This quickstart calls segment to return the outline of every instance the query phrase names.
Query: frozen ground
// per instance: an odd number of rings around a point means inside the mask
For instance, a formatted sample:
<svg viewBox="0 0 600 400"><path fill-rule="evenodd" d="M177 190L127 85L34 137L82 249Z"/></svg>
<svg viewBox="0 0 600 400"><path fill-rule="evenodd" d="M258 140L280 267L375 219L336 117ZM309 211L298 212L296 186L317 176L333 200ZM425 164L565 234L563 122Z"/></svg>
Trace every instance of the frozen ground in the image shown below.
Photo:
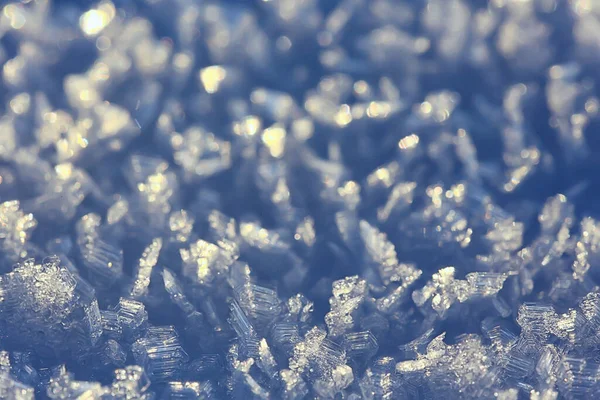
<svg viewBox="0 0 600 400"><path fill-rule="evenodd" d="M597 85L600 74L600 2L593 0L254 0L235 1L173 0L69 1L25 0L0 3L0 399L454 399L571 399L600 397L600 166L600 102Z"/></svg>

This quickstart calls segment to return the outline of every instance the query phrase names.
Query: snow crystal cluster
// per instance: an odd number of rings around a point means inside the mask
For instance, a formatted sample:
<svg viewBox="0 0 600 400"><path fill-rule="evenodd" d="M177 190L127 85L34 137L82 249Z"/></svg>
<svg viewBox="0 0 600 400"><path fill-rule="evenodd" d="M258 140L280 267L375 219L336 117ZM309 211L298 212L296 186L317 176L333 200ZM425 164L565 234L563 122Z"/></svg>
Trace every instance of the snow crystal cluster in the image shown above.
<svg viewBox="0 0 600 400"><path fill-rule="evenodd" d="M451 399L546 400L600 398L600 260L600 139L600 97L600 2L592 0L185 0L89 1L11 0L0 2L0 399L143 399Z"/></svg>

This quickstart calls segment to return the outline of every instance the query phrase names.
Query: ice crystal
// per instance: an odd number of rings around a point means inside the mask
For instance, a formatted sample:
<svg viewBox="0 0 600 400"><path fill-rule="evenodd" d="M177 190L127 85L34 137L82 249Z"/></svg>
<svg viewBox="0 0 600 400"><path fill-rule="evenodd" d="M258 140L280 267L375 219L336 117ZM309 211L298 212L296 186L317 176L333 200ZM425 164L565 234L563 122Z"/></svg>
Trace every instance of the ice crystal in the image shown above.
<svg viewBox="0 0 600 400"><path fill-rule="evenodd" d="M1 245L5 256L11 261L15 261L22 257L26 257L26 253L23 254L28 240L31 235L31 231L37 226L37 222L32 214L24 214L20 209L19 201L13 200L0 204L0 215L2 230L0 234Z"/></svg>
<svg viewBox="0 0 600 400"><path fill-rule="evenodd" d="M454 303L458 302L462 303L473 298L493 296L501 290L507 277L507 274L489 273L471 273L466 275L466 280L461 280L455 279L455 273L456 269L453 267L446 267L433 274L431 280L421 289L414 291L412 297L416 305L423 306L426 302L431 301L431 306L440 316L444 316L449 309Z"/></svg>
<svg viewBox="0 0 600 400"><path fill-rule="evenodd" d="M137 274L130 293L132 297L139 297L147 293L150 280L150 276L154 267L157 263L160 251L162 247L162 239L157 238L145 249L138 263Z"/></svg>
<svg viewBox="0 0 600 400"><path fill-rule="evenodd" d="M188 356L181 346L177 333L173 327L169 326L163 327L150 327L145 336L139 339L133 344L132 349L133 354L137 362L143 365L151 377L157 380L162 381L175 377L181 374L183 365L188 361Z"/></svg>
<svg viewBox="0 0 600 400"><path fill-rule="evenodd" d="M0 7L0 399L103 399L220 398L297 399L493 398L506 400L596 398L600 393L600 297L598 288L600 249L597 198L600 101L598 95L600 8L594 1L520 0L340 0L196 1L172 0L72 2L11 0Z"/></svg>

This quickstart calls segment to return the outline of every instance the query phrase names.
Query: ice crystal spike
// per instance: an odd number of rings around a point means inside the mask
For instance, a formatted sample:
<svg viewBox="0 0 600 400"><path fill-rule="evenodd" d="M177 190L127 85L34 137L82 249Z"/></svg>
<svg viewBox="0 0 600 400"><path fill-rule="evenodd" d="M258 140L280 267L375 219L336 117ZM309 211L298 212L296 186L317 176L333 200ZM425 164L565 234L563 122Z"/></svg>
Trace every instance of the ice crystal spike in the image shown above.
<svg viewBox="0 0 600 400"><path fill-rule="evenodd" d="M573 276L576 279L583 280L585 276L591 267L592 262L597 259L600 248L600 240L598 223L593 219L589 217L582 219L580 227L581 235L575 246L576 257L572 264Z"/></svg>
<svg viewBox="0 0 600 400"><path fill-rule="evenodd" d="M268 376L272 379L277 375L278 371L278 366L276 361L274 358L266 339L262 338L259 344L259 356L257 362L257 366Z"/></svg>
<svg viewBox="0 0 600 400"><path fill-rule="evenodd" d="M240 350L242 355L248 357L254 357L258 355L259 351L259 337L256 330L240 306L237 301L233 301L230 306L230 316L228 320L230 324L236 333L240 342Z"/></svg>
<svg viewBox="0 0 600 400"><path fill-rule="evenodd" d="M187 316L197 310L192 303L188 300L181 286L172 272L165 268L162 273L163 277L164 286L171 299Z"/></svg>
<svg viewBox="0 0 600 400"><path fill-rule="evenodd" d="M414 358L419 354L423 354L425 351L427 346L431 341L433 339L434 329L430 328L424 333L408 343L399 346L400 350L404 353L404 355L410 358Z"/></svg>
<svg viewBox="0 0 600 400"><path fill-rule="evenodd" d="M353 369L346 365L343 365L335 368L332 373L332 377L324 380L318 380L314 383L313 388L318 395L325 398L329 398L333 397L351 384L354 380Z"/></svg>
<svg viewBox="0 0 600 400"><path fill-rule="evenodd" d="M170 326L164 326L162 327L152 327L148 328L147 333L133 344L132 351L137 364L141 364L148 373L151 378L156 381L164 381L181 375L185 364L188 360L188 355L182 347L180 343L178 335L174 327Z"/></svg>
<svg viewBox="0 0 600 400"><path fill-rule="evenodd" d="M360 233L365 245L366 253L366 263L373 263L377 268L382 269L389 268L398 264L398 261L394 245L388 241L385 233L381 233L378 229L372 226L366 221L363 220L359 222L359 227Z"/></svg>
<svg viewBox="0 0 600 400"><path fill-rule="evenodd" d="M600 295L596 292L590 292L580 301L579 306L586 321L586 323L583 329L582 336L591 332L592 337L587 338L592 341L592 342L596 340L598 328L600 327Z"/></svg>
<svg viewBox="0 0 600 400"><path fill-rule="evenodd" d="M329 300L331 311L324 317L329 330L329 334L334 337L341 335L351 329L355 326L357 317L360 313L360 307L366 298L367 290L366 282L357 276L354 276L333 282L333 296Z"/></svg>
<svg viewBox="0 0 600 400"><path fill-rule="evenodd" d="M123 275L123 257L122 250L108 238L104 238L100 230L101 226L100 217L96 214L87 214L80 219L76 226L78 248L83 262L93 276L102 284L112 284Z"/></svg>
<svg viewBox="0 0 600 400"><path fill-rule="evenodd" d="M24 214L20 209L20 203L16 200L4 202L0 204L0 224L2 228L0 232L0 245L3 251L4 255L9 261L14 262L23 257L26 257L26 252L24 255L26 244L33 230L37 226L37 222L32 214Z"/></svg>
<svg viewBox="0 0 600 400"><path fill-rule="evenodd" d="M287 304L287 308L289 312L289 316L298 321L304 323L311 321L314 303L308 299L304 295L298 294L288 299Z"/></svg>
<svg viewBox="0 0 600 400"><path fill-rule="evenodd" d="M233 385L233 389L231 393L231 397L243 398L250 397L260 399L269 399L269 394L268 390L259 384L253 376L244 371L235 369L232 375Z"/></svg>
<svg viewBox="0 0 600 400"><path fill-rule="evenodd" d="M414 200L414 191L416 188L416 183L412 182L401 182L393 187L385 204L377 210L377 217L380 222L387 222L392 214L399 214L408 209Z"/></svg>
<svg viewBox="0 0 600 400"><path fill-rule="evenodd" d="M289 185L289 180L287 177L287 169L285 163L280 160L275 161L265 160L257 169L256 183L260 191L260 195L264 202L273 206L272 213L274 217L290 223L295 223L299 218L300 211L294 205L295 196L293 196ZM271 144L272 150L278 152L284 148L279 148L276 140L278 136L272 139L268 135L267 140ZM272 135L272 132L266 132Z"/></svg>
<svg viewBox="0 0 600 400"><path fill-rule="evenodd" d="M130 293L131 297L136 298L142 297L147 294L149 284L153 268L156 266L162 246L162 238L155 238L152 242L143 252L141 257L138 263L136 275L134 283Z"/></svg>

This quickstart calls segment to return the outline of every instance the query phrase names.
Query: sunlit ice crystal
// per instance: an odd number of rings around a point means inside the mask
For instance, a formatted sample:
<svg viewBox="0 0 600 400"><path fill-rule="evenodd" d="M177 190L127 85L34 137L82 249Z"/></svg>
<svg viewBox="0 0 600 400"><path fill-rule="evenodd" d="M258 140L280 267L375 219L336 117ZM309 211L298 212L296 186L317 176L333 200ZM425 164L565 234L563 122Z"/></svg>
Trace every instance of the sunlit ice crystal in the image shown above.
<svg viewBox="0 0 600 400"><path fill-rule="evenodd" d="M182 167L186 175L186 179L192 180L209 177L226 170L231 166L231 147L230 143L219 139L214 134L207 132L201 127L191 127L182 134L173 135L170 139L170 143L173 149L176 163Z"/></svg>
<svg viewBox="0 0 600 400"><path fill-rule="evenodd" d="M91 397L91 398L104 396L108 393L108 389L104 387L98 382L79 381L74 379L73 375L67 371L64 365L63 366L57 367L55 373L51 378L46 390L46 395L51 399L62 400L72 398Z"/></svg>
<svg viewBox="0 0 600 400"><path fill-rule="evenodd" d="M164 398L179 399L209 398L214 395L214 389L211 382L179 381L170 381L163 395Z"/></svg>
<svg viewBox="0 0 600 400"><path fill-rule="evenodd" d="M120 150L139 133L139 128L127 110L119 106L106 102L100 102L88 105L91 109L86 116L71 122L63 117L64 123L55 127L53 131L44 131L43 133L58 136L54 142L58 160L63 162L70 161L84 161L97 159L102 155ZM48 129L52 127L51 123L56 124L55 120L62 116L57 111L48 115ZM91 89L77 87L71 90L76 90L77 99L84 97ZM91 152L91 148L98 149L95 153Z"/></svg>
<svg viewBox="0 0 600 400"><path fill-rule="evenodd" d="M139 158L133 158L130 171L133 173L130 179L130 183L134 187L135 193L130 202L130 210L135 222L145 224L153 231L162 231L168 222L168 217L173 208L173 203L177 200L178 190L178 182L174 173L168 170L168 164L160 159L141 157Z"/></svg>
<svg viewBox="0 0 600 400"><path fill-rule="evenodd" d="M356 323L356 318L361 312L361 305L365 300L368 288L365 281L355 276L334 282L332 290L333 297L329 299L331 311L324 317L329 330L329 334L334 337L338 336L351 329Z"/></svg>
<svg viewBox="0 0 600 400"><path fill-rule="evenodd" d="M416 182L401 182L393 187L385 204L377 209L377 217L380 222L387 222L390 216L399 214L408 209L412 203L414 198L414 192L416 188Z"/></svg>
<svg viewBox="0 0 600 400"><path fill-rule="evenodd" d="M584 218L581 222L581 228L580 226L581 235L575 246L576 257L572 264L573 274L573 278L581 280L583 279L591 267L592 261L597 259L599 247L597 224L595 220L591 218Z"/></svg>
<svg viewBox="0 0 600 400"><path fill-rule="evenodd" d="M118 315L115 311L103 310L101 313L101 318L102 334L108 338L117 339L121 339L123 332L123 328L118 320Z"/></svg>
<svg viewBox="0 0 600 400"><path fill-rule="evenodd" d="M131 289L130 295L135 298L137 297L141 297L147 294L150 282L150 278L153 269L157 263L162 246L162 239L156 237L152 242L144 251L139 261L135 280Z"/></svg>
<svg viewBox="0 0 600 400"><path fill-rule="evenodd" d="M313 378L331 378L335 369L344 366L346 362L346 355L344 350L334 342L327 338L327 334L316 326L304 335L304 340L295 345L293 354L289 361L290 369L297 372Z"/></svg>
<svg viewBox="0 0 600 400"><path fill-rule="evenodd" d="M143 367L135 365L131 365L121 369L116 369L114 372L115 378L110 388L110 396L114 396L116 398L138 398L144 400L150 400L154 398L154 393L149 390L151 383Z"/></svg>
<svg viewBox="0 0 600 400"><path fill-rule="evenodd" d="M200 239L191 245L189 249L181 249L180 253L183 264L183 272L185 276L199 283L208 283L225 275L228 269L237 257L237 254L231 252L216 245Z"/></svg>
<svg viewBox="0 0 600 400"><path fill-rule="evenodd" d="M51 221L70 221L75 215L78 207L84 200L89 195L94 191L95 187L93 182L84 170L76 167L70 163L62 163L54 166L44 190L39 196L27 201L27 208L36 213L40 219Z"/></svg>
<svg viewBox="0 0 600 400"><path fill-rule="evenodd" d="M19 201L14 200L0 204L0 222L2 229L0 232L0 242L5 256L11 261L15 261L22 257L22 254L33 229L37 226L37 222L32 214L25 214L20 209L20 205Z"/></svg>
<svg viewBox="0 0 600 400"><path fill-rule="evenodd" d="M361 379L359 384L360 386L362 395L367 399L382 398L392 398L400 383L395 377L394 359L391 357L383 357L374 361L372 365L366 370L364 375Z"/></svg>
<svg viewBox="0 0 600 400"><path fill-rule="evenodd" d="M474 388L480 385L493 385L496 379L492 371L493 367L490 362L489 351L481 342L481 338L475 335L465 335L456 345L446 345L443 340L446 334L442 334L431 341L427 348L426 354L418 356L416 360L402 361L396 365L396 371L403 373L409 373L417 371L429 371L433 377L432 382L437 382L436 375L444 384L438 389L432 387L431 390L438 391L443 387L453 391L468 387ZM447 382L448 377L452 375L452 380Z"/></svg>
<svg viewBox="0 0 600 400"><path fill-rule="evenodd" d="M398 264L397 256L394 245L387 240L387 236L376 228L372 226L366 221L362 220L359 224L360 233L365 245L366 252L365 256L367 263L372 263L381 270L385 270Z"/></svg>
<svg viewBox="0 0 600 400"><path fill-rule="evenodd" d="M574 206L568 201L567 197L561 194L559 194L553 197L548 198L541 211L538 217L538 220L541 225L543 231L550 233L556 232L563 224L569 227L573 224L574 214Z"/></svg>
<svg viewBox="0 0 600 400"><path fill-rule="evenodd" d="M68 350L76 353L96 343L100 334L100 316L96 299L93 290L85 297L82 285L88 285L62 265L58 257L50 257L38 264L33 258L15 266L14 270L2 276L1 283L3 296L0 306L2 310L2 324L11 328L3 331L4 340L19 346L40 346L40 351L61 353ZM67 346L65 342L77 338L77 343Z"/></svg>
<svg viewBox="0 0 600 400"><path fill-rule="evenodd" d="M463 184L456 185L455 190L445 191L441 185L437 184L426 188L426 207L410 214L408 218L401 219L399 225L401 232L408 238L415 241L419 246L436 246L441 247L443 251L449 251L468 248L472 240L473 230L463 211L453 203L460 200L455 198L456 194L460 197L465 188Z"/></svg>
<svg viewBox="0 0 600 400"><path fill-rule="evenodd" d="M170 237L171 242L183 243L188 241L192 235L192 231L194 226L194 219L191 214L187 211L182 209L182 210L172 212L169 218L169 231L171 232Z"/></svg>
<svg viewBox="0 0 600 400"><path fill-rule="evenodd" d="M334 368L331 378L316 381L313 386L314 389L317 394L324 397L330 397L334 396L349 386L354 380L353 369L346 365L345 365Z"/></svg>
<svg viewBox="0 0 600 400"><path fill-rule="evenodd" d="M581 69L578 64L573 63L564 65L555 65L548 69L549 82L546 86L547 103L552 113L551 126L557 131L562 144L565 146L569 162L577 162L577 158L585 155L587 151L586 132L588 125L597 119L598 100L593 91L593 84L581 77Z"/></svg>
<svg viewBox="0 0 600 400"><path fill-rule="evenodd" d="M291 250L292 245L290 236L287 230L277 230L267 229L255 222L241 222L239 226L241 243L240 248L240 254L255 268L259 271L266 273L276 274L278 276L283 275L287 278L292 277L300 283L304 278L304 274L306 270L302 260ZM293 282L285 282L289 288L294 286Z"/></svg>
<svg viewBox="0 0 600 400"><path fill-rule="evenodd" d="M432 279L422 289L416 290L412 293L413 300L419 307L430 301L431 306L440 316L444 316L453 304L458 302L462 303L468 300L481 297L489 297L495 295L501 290L508 275L499 273L480 273L476 272L467 274L466 280L459 280L455 279L455 267L446 267L433 274Z"/></svg>
<svg viewBox="0 0 600 400"><path fill-rule="evenodd" d="M5 294L9 291L21 291L21 295L30 296L24 299L18 299L15 293L10 299L5 297L3 301L3 306L11 308L16 307L15 311L22 310L13 314L13 318L22 318L22 313L29 313L31 318L56 318L60 319L66 317L70 311L69 307L75 305L70 303L74 300L75 280L70 272L53 260L37 265L33 259L27 259L23 264L17 265L15 269L2 277L2 284ZM38 290L33 290L34 285L44 285ZM37 313L47 309L49 313L41 313L36 317ZM53 302L47 303L51 298ZM11 314L9 310L7 317Z"/></svg>
<svg viewBox="0 0 600 400"><path fill-rule="evenodd" d="M494 228L489 231L486 235L486 239L492 243L494 252L513 251L517 250L522 247L524 225L522 223L516 222L511 219L506 219L508 220L501 221L495 224Z"/></svg>
<svg viewBox="0 0 600 400"><path fill-rule="evenodd" d="M283 384L283 389L282 398L287 399L297 399L304 398L308 393L308 388L306 383L300 375L294 371L287 369L281 370L281 377Z"/></svg>
<svg viewBox="0 0 600 400"><path fill-rule="evenodd" d="M2 398L19 400L31 400L35 398L34 393L34 388L18 380L11 372L11 363L8 352L2 351L0 354L0 395Z"/></svg>

